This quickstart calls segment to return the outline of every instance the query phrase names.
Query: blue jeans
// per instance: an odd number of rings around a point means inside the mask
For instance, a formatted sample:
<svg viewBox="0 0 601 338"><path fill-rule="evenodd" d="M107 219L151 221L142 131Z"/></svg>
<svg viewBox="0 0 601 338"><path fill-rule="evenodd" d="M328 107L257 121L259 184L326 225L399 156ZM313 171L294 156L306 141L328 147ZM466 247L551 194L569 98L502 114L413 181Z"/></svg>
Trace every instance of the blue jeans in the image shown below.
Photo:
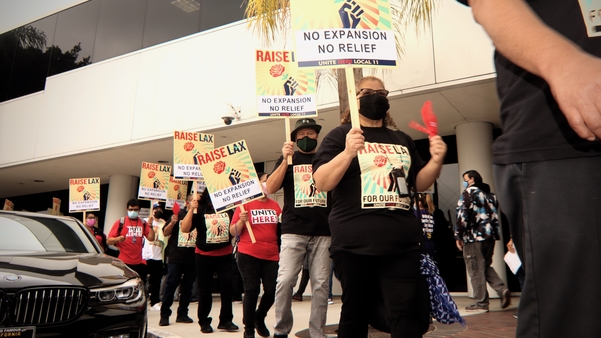
<svg viewBox="0 0 601 338"><path fill-rule="evenodd" d="M293 316L291 306L293 289L297 281L305 256L308 255L308 263L312 290L311 305L311 311L309 323L310 337L321 338L327 337L323 332L327 318L327 300L329 289L329 278L331 266L329 251L331 240L330 236L309 236L290 234L283 234L281 238L282 242L281 247L275 299L275 305L276 323L274 329L276 334L289 335L293 325Z"/></svg>
<svg viewBox="0 0 601 338"><path fill-rule="evenodd" d="M173 303L176 289L181 284L180 291L179 304L177 312L177 317L184 317L188 316L188 309L191 297L192 287L196 277L196 268L193 261L192 262L182 263L168 263L168 269L165 289L160 312L162 317L168 317L172 314L171 307Z"/></svg>

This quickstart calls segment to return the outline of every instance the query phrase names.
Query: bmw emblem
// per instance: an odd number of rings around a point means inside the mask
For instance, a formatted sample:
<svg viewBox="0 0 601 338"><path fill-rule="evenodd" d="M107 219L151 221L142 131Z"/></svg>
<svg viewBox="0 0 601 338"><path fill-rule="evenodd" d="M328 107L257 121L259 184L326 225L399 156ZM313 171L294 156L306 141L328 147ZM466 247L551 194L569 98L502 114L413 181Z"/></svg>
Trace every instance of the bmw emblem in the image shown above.
<svg viewBox="0 0 601 338"><path fill-rule="evenodd" d="M4 276L4 280L10 282L20 281L23 278L19 275L11 274L12 275L8 275Z"/></svg>

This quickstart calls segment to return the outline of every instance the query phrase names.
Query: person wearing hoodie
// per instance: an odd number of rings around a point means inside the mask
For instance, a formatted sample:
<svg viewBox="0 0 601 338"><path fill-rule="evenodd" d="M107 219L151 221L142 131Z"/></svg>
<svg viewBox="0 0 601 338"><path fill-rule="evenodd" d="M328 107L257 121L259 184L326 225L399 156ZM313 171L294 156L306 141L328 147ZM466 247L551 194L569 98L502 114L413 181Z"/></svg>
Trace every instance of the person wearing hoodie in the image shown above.
<svg viewBox="0 0 601 338"><path fill-rule="evenodd" d="M462 251L468 273L472 284L474 303L466 307L466 312L489 312L489 297L486 284L488 282L501 298L501 309L510 306L510 292L491 265L494 251L495 241L500 239L500 230L498 218L498 202L495 194L490 191L490 186L483 182L481 175L476 170L470 170L463 173L464 189L457 205L457 219L454 231L457 248Z"/></svg>

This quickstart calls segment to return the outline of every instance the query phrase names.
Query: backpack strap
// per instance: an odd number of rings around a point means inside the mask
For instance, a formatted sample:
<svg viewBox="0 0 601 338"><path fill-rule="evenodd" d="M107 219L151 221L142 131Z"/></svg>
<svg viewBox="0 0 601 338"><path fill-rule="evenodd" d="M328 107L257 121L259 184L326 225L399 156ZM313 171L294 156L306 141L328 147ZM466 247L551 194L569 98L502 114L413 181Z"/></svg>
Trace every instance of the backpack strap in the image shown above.
<svg viewBox="0 0 601 338"><path fill-rule="evenodd" d="M125 217L121 217L120 220L120 221L117 232L117 236L118 238L121 234L121 230L122 231L125 220Z"/></svg>

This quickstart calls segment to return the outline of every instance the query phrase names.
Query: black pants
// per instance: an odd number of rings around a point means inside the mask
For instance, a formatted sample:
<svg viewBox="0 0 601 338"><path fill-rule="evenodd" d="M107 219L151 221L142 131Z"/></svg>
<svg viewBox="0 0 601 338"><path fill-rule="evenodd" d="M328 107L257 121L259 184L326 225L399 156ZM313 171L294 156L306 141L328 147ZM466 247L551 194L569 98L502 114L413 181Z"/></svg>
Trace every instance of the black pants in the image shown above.
<svg viewBox="0 0 601 338"><path fill-rule="evenodd" d="M232 254L232 274L233 272L232 280L232 284L233 292L232 297L233 301L243 300L242 299L242 295L244 291L244 288L242 278L236 260Z"/></svg>
<svg viewBox="0 0 601 338"><path fill-rule="evenodd" d="M180 292L179 303L177 311L177 317L184 317L188 316L188 308L191 300L192 286L196 278L196 267L193 261L184 263L169 263L167 276L165 284L166 284L163 300L161 306L161 317L169 317L172 313L171 307L174 301L176 289L180 286Z"/></svg>
<svg viewBox="0 0 601 338"><path fill-rule="evenodd" d="M210 324L212 318L208 317L212 308L212 297L213 275L217 271L219 281L221 301L221 306L219 318L219 322L224 324L232 321L233 317L232 302L232 259L231 254L223 256L208 256L196 254L196 268L199 292L198 317L200 325L206 324Z"/></svg>
<svg viewBox="0 0 601 338"><path fill-rule="evenodd" d="M126 264L129 268L133 270L138 274L141 279L143 283L143 285L146 285L147 275L148 271L147 266L146 264Z"/></svg>
<svg viewBox="0 0 601 338"><path fill-rule="evenodd" d="M161 282L163 275L163 264L161 260L150 260L146 260L147 266L147 270L149 277L149 286L148 290L150 294L150 305L152 306L160 302L160 296Z"/></svg>
<svg viewBox="0 0 601 338"><path fill-rule="evenodd" d="M246 254L238 253L237 264L243 280L245 297L243 303L243 322L245 326L245 331L250 332L254 331L255 326L254 323L255 319L262 320L266 317L267 313L274 303L278 268L278 261L270 261L257 258ZM258 298L260 291L261 281L262 283L264 292L258 308L257 307Z"/></svg>
<svg viewBox="0 0 601 338"><path fill-rule="evenodd" d="M567 159L494 166L494 171L500 206L507 217L514 243L524 268L525 278L520 300L516 337L598 337L601 330L601 259L601 188L601 156Z"/></svg>
<svg viewBox="0 0 601 338"><path fill-rule="evenodd" d="M377 312L373 301L380 296L383 298L385 312L391 331L391 338L407 338L422 337L419 320L419 284L423 279L420 274L419 252L417 251L407 253L403 255L379 256L360 255L342 251L332 254L336 273L339 277L342 288L342 307L338 333L338 337L343 338L368 337L368 325L371 315Z"/></svg>

